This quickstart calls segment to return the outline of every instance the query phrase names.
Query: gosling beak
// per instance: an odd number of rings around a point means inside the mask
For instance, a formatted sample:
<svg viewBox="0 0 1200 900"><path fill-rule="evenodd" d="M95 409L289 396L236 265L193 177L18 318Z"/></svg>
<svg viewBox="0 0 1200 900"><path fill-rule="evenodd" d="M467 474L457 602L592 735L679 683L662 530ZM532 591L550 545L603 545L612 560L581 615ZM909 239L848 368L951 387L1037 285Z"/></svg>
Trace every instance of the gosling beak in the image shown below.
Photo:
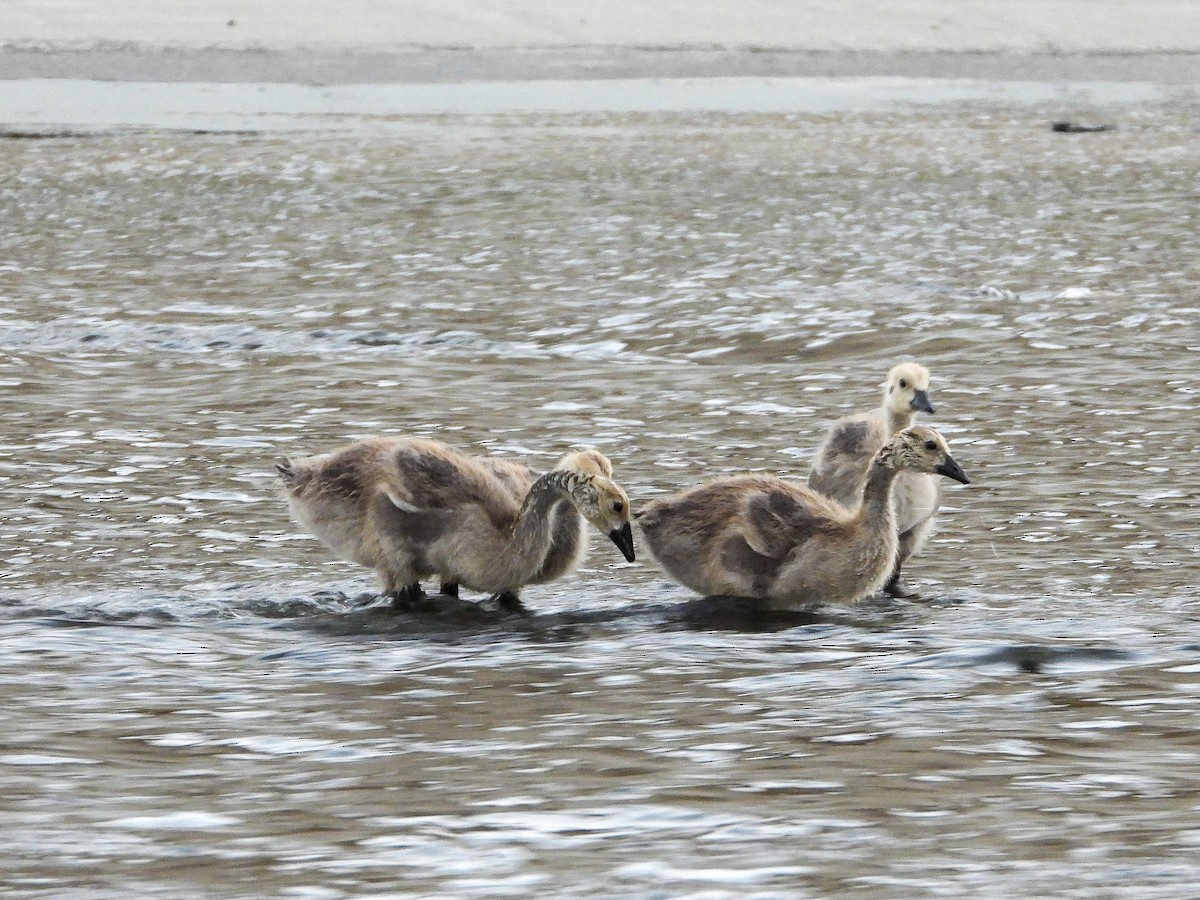
<svg viewBox="0 0 1200 900"><path fill-rule="evenodd" d="M945 462L938 466L935 470L936 473L945 476L963 484L969 484L970 480L959 464L951 457L947 457Z"/></svg>
<svg viewBox="0 0 1200 900"><path fill-rule="evenodd" d="M613 542L620 550L627 561L632 562L635 560L635 555L632 531L630 523L626 523L622 528L611 530L608 535Z"/></svg>
<svg viewBox="0 0 1200 900"><path fill-rule="evenodd" d="M910 404L911 408L915 410L931 414L937 411L930 401L927 392L923 390L915 390L913 398Z"/></svg>

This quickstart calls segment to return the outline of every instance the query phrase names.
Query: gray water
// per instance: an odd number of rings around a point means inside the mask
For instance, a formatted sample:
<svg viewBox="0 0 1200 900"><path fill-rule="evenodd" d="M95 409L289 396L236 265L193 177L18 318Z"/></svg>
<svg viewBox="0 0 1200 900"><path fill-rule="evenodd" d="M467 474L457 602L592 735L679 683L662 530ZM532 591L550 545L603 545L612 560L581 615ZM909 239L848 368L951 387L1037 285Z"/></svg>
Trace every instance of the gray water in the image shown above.
<svg viewBox="0 0 1200 900"><path fill-rule="evenodd" d="M192 134L155 130L3 141L0 159L0 423L0 786L5 897L197 897L1180 897L1200 892L1200 666L1196 460L1200 165L1194 101L1070 109L1120 130L1087 136L1050 133L1061 108L980 102L798 114L620 113L415 117L335 132ZM289 522L273 486L273 461L375 434L418 434L544 466L578 443L602 448L636 504L719 472L764 471L803 478L824 427L845 411L873 407L886 368L908 355L931 367L936 417L974 483L947 487L939 534L909 568L920 602L875 601L772 621L671 585L644 555L629 565L600 537L577 575L523 592L530 617L464 610L398 615L376 599L371 574L336 560Z"/></svg>

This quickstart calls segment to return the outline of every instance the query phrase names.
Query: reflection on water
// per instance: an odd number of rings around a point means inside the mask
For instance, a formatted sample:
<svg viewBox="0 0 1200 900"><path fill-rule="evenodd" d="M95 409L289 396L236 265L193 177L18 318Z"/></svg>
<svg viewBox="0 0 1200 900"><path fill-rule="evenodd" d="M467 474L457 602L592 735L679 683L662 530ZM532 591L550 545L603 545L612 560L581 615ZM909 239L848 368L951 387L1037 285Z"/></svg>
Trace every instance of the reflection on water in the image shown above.
<svg viewBox="0 0 1200 900"><path fill-rule="evenodd" d="M0 678L6 698L0 772L8 822L0 881L12 897L473 895L1048 896L1176 897L1197 882L1197 546L1193 512L1197 250L1194 105L1093 109L1121 129L1100 135L1053 135L1042 108L946 105L920 112L811 115L586 115L427 120L412 130L260 136L145 134L5 142L0 181L7 240L0 266L0 503ZM756 470L803 476L824 425L848 409L873 405L881 376L903 354L932 368L936 418L975 483L949 490L941 530L910 570L926 601L824 609L782 621L744 604L693 598L644 561L629 565L601 541L577 577L526 591L528 618L457 604L426 616L396 615L374 599L370 574L335 560L292 526L274 492L273 461L376 433L431 434L464 448L548 464L577 442L601 447L636 502L718 472Z"/></svg>
<svg viewBox="0 0 1200 900"><path fill-rule="evenodd" d="M670 112L833 113L887 109L903 104L941 104L955 102L1050 104L1070 109L1102 100L1111 103L1156 103L1172 97L1196 98L1188 86L1132 82L1077 82L987 81L884 77L840 78L738 77L734 78L677 78L311 85L287 83L126 82L55 79L0 80L0 108L7 126L35 130L72 123L68 130L81 128L148 127L231 131L343 129L368 123L374 129L413 129L415 115L488 115L518 112L563 113L666 113Z"/></svg>

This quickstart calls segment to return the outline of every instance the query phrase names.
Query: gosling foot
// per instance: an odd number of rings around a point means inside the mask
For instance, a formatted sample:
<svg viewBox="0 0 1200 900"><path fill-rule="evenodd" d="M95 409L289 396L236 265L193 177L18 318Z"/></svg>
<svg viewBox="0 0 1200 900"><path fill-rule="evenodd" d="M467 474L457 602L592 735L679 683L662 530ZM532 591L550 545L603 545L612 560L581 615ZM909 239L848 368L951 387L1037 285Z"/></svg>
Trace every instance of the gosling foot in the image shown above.
<svg viewBox="0 0 1200 900"><path fill-rule="evenodd" d="M528 611L516 593L511 591L505 591L494 595L489 599L489 603L494 603L501 609L514 614L527 615Z"/></svg>
<svg viewBox="0 0 1200 900"><path fill-rule="evenodd" d="M391 607L394 611L400 612L413 611L421 607L423 602L426 598L418 582L390 593Z"/></svg>
<svg viewBox="0 0 1200 900"><path fill-rule="evenodd" d="M899 570L897 570L889 580L883 589L884 593L894 598L898 599L911 600L920 599L920 594L905 586L901 581Z"/></svg>

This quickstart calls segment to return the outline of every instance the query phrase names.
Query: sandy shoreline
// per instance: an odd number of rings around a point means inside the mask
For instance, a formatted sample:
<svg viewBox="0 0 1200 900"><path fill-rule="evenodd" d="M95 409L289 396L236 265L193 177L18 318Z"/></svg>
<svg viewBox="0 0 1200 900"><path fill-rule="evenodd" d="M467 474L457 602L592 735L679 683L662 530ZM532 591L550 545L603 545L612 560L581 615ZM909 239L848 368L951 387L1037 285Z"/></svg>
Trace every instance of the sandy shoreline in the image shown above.
<svg viewBox="0 0 1200 900"><path fill-rule="evenodd" d="M616 46L761 48L844 51L1163 52L1200 50L1200 20L1193 0L954 0L783 0L604 0L341 0L337 3L297 0L171 0L7 0L0 24L0 46L39 44L59 47L121 43L158 47L264 50L322 46L342 49L596 47Z"/></svg>
<svg viewBox="0 0 1200 900"><path fill-rule="evenodd" d="M513 48L416 47L371 49L330 47L237 49L101 44L86 48L34 47L0 47L0 80L37 78L110 80L115 81L333 84L418 83L590 79L742 77L886 77L1022 81L1200 83L1200 52L1100 52L837 50L826 51L727 47L541 46Z"/></svg>
<svg viewBox="0 0 1200 900"><path fill-rule="evenodd" d="M840 0L667 0L648 5L640 0L504 0L344 0L338 4L293 0L284 16L275 0L11 0L0 23L0 79L62 78L133 81L256 82L327 84L682 77L898 77L1043 81L1139 81L1176 84L1200 82L1200 19L1191 0L1008 0L1000 5L991 0L861 0L849 6Z"/></svg>

